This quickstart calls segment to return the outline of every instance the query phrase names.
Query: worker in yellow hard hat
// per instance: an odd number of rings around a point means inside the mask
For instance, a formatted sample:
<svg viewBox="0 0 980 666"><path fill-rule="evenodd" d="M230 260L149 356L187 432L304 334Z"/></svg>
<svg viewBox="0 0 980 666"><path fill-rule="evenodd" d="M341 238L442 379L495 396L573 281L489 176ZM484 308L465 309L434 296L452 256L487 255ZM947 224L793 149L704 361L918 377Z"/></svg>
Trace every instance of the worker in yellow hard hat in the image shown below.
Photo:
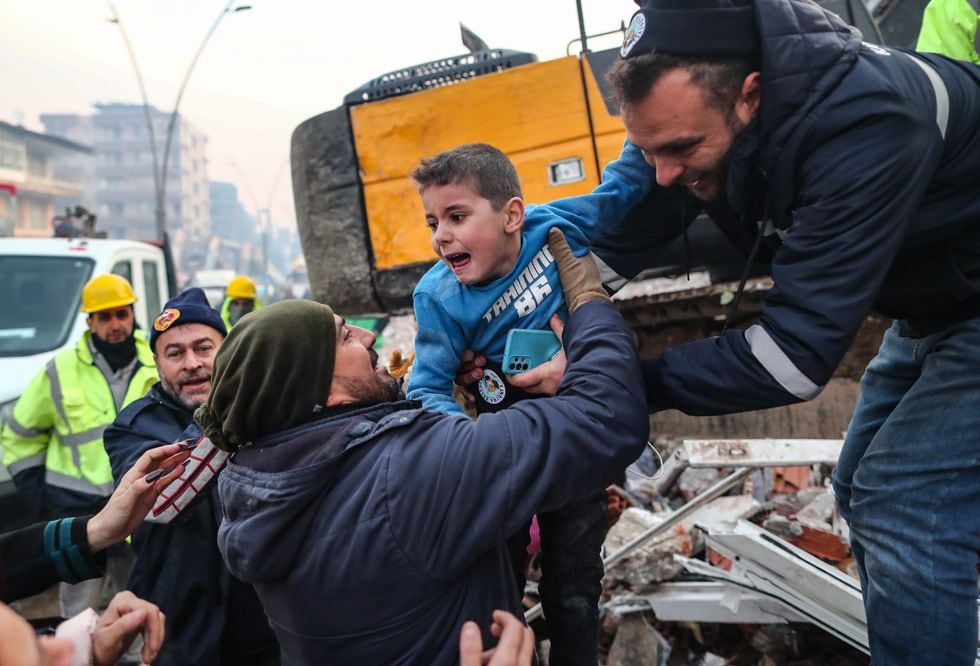
<svg viewBox="0 0 980 666"><path fill-rule="evenodd" d="M98 275L83 286L80 311L87 314L87 329L74 347L61 350L36 375L16 403L0 434L4 462L17 488L42 520L98 513L113 490L113 480L109 460L103 445L102 432L127 404L143 396L158 379L152 353L143 332L136 328L133 305L137 299L130 282L117 274ZM127 546L121 546L109 553L105 577L73 585L61 584L61 617L71 617L91 606L98 608L107 585L112 584L124 590L133 561Z"/></svg>
<svg viewBox="0 0 980 666"><path fill-rule="evenodd" d="M257 296L256 286L253 280L245 275L237 275L229 283L226 289L225 296L221 309L221 317L229 331L239 320L243 316L262 307L261 301Z"/></svg>

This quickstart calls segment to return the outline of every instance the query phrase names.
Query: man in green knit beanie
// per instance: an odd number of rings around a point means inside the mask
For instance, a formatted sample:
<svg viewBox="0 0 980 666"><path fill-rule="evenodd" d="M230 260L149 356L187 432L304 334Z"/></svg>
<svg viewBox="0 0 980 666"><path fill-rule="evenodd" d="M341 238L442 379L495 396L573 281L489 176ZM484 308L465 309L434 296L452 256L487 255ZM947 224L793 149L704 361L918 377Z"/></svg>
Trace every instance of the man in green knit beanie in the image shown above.
<svg viewBox="0 0 980 666"><path fill-rule="evenodd" d="M215 359L211 394L196 415L213 443L233 453L217 480L223 515L218 535L219 548L233 576L253 584L280 643L284 664L458 663L458 635L465 620L476 620L487 648L498 642L490 631L494 610L522 613L505 541L536 512L552 509L602 488L640 453L650 433L635 346L627 326L605 294L592 259L575 259L559 231L551 245L571 315L563 333L568 365L557 395L524 402L473 421L462 415L424 409L419 402L404 400L388 371L378 365L374 334L350 324L326 306L306 301L282 301L245 316L232 330Z"/></svg>
<svg viewBox="0 0 980 666"><path fill-rule="evenodd" d="M324 415L328 407L366 401L380 402L394 400L398 395L398 385L378 363L378 353L372 348L374 333L349 325L326 305L306 300L291 300L268 306L239 322L226 339L216 358L209 401L195 415L215 445L226 450L233 450L262 436L290 429Z"/></svg>

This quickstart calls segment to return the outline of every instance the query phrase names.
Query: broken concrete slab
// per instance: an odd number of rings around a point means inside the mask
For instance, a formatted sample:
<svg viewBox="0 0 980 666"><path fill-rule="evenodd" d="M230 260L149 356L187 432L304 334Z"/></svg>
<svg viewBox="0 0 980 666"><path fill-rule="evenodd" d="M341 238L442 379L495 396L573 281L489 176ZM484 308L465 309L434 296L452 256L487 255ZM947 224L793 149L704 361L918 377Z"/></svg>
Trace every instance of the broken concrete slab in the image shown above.
<svg viewBox="0 0 980 666"><path fill-rule="evenodd" d="M658 620L672 622L697 622L739 624L780 624L790 622L803 622L807 619L776 599L753 590L747 590L728 581L672 581L660 584L654 589L642 595L620 595L611 600L606 606L613 612L623 616L652 609ZM676 558L682 564L684 559Z"/></svg>
<svg viewBox="0 0 980 666"><path fill-rule="evenodd" d="M607 666L667 666L671 651L671 645L657 630L646 621L642 614L631 614L620 619L617 631L606 661Z"/></svg>
<svg viewBox="0 0 980 666"><path fill-rule="evenodd" d="M836 531L835 517L836 513L835 499L831 493L824 490L809 503L794 514L784 515L773 513L763 522L763 528L810 553L824 560L835 563L843 561L849 557L850 551L848 540Z"/></svg>
<svg viewBox="0 0 980 666"><path fill-rule="evenodd" d="M674 554L690 556L703 550L703 537L694 527L701 520L736 520L750 517L758 511L761 505L752 497L743 495L716 497L698 509L663 534L653 537L617 566L607 571L606 578L609 585L624 584L635 590L676 577L683 569L673 558ZM619 520L610 530L604 543L607 553L616 553L641 535L664 521L666 517L635 508L625 510Z"/></svg>

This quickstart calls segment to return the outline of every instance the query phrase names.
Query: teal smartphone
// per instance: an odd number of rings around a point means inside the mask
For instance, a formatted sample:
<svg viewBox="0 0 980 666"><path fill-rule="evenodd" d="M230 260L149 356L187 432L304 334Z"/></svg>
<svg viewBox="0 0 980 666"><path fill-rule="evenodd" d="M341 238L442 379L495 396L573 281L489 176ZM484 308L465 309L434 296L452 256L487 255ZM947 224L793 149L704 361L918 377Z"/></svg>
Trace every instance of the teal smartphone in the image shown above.
<svg viewBox="0 0 980 666"><path fill-rule="evenodd" d="M522 373L550 360L561 350L561 342L551 330L513 329L507 335L502 366L503 373L508 375Z"/></svg>

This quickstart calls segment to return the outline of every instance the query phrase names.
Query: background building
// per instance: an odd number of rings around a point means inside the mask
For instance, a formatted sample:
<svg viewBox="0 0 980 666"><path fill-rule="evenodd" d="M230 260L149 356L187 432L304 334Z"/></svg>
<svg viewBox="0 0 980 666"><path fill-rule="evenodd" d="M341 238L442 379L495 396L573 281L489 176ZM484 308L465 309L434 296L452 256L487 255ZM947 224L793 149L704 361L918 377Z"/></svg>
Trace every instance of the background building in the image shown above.
<svg viewBox="0 0 980 666"><path fill-rule="evenodd" d="M63 212L63 206L83 203L83 174L87 165L94 165L92 149L75 141L36 132L0 121L0 183L6 187L0 188L0 235L33 236L52 236L52 217Z"/></svg>
<svg viewBox="0 0 980 666"><path fill-rule="evenodd" d="M259 273L261 260L257 218L247 212L239 198L237 188L233 183L213 180L210 184L210 207L212 239L211 244L215 246L215 251L209 253L204 263L204 268L232 268L238 273L254 275Z"/></svg>
<svg viewBox="0 0 980 666"><path fill-rule="evenodd" d="M156 239L156 195L153 159L145 113L143 105L114 103L95 105L96 113L91 115L65 114L42 114L40 118L48 133L94 147L96 158L81 175L86 205L99 214L99 228L113 238ZM187 252L191 247L205 247L211 235L209 193L207 174L207 137L178 115L176 119L167 171L166 196L166 228L175 242L175 255L182 270L190 272L199 267L194 262L203 260L203 253ZM165 139L170 116L151 106L149 110L157 142L158 158L162 164ZM66 163L65 169L77 168Z"/></svg>

